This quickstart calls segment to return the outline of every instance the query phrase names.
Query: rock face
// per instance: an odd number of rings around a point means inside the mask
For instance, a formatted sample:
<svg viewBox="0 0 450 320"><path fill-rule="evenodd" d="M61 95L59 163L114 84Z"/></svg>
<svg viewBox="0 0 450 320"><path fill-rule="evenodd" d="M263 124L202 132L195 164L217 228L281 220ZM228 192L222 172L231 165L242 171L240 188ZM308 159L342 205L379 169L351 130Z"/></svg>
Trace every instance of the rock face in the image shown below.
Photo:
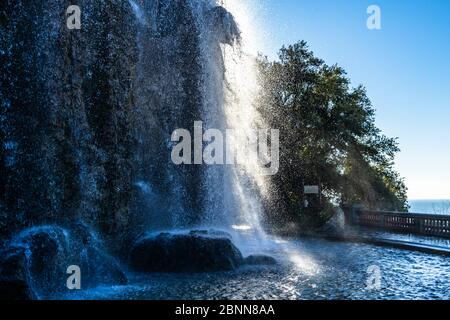
<svg viewBox="0 0 450 320"><path fill-rule="evenodd" d="M0 197L0 244L24 228L51 222L65 224L79 218L88 221L108 237L115 238L148 223L170 227L172 219L163 220L176 214L180 225L195 225L202 217L207 196L202 196L204 175L200 166L175 166L168 159L172 150L170 135L177 128L191 129L194 121L222 117L220 110L209 111L209 104L219 107L223 103L224 69L220 43L234 44L239 38L238 26L231 14L211 0L117 0L103 1L77 0L83 15L81 31L68 32L65 16L68 3L58 0L2 0L0 4L0 80L2 87L0 98L0 168L2 179ZM141 195L134 187L137 181L146 181L152 188L156 200ZM146 208L158 208L148 214ZM218 128L211 122L210 127Z"/></svg>
<svg viewBox="0 0 450 320"><path fill-rule="evenodd" d="M210 10L209 14L209 18L211 21L211 25L210 29L213 30L215 35L220 43L231 45L238 41L240 41L241 33L234 18L226 9L221 6L217 6Z"/></svg>
<svg viewBox="0 0 450 320"><path fill-rule="evenodd" d="M174 234L164 233L154 236L148 236L141 239L135 244L131 252L130 261L133 268L138 271L145 272L172 272L176 273L187 272L207 272L226 271L233 270L241 265L243 261L242 255L238 248L233 244L229 237L219 233L200 231L194 231L188 234Z"/></svg>

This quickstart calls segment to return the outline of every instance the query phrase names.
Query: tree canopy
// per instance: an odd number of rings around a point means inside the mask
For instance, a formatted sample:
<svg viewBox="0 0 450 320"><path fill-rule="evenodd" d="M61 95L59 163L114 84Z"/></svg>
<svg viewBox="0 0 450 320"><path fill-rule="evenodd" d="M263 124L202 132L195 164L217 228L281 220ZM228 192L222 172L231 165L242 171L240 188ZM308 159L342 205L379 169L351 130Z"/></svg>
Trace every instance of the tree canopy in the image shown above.
<svg viewBox="0 0 450 320"><path fill-rule="evenodd" d="M386 137L375 124L375 111L362 85L353 89L344 69L336 65L329 66L314 55L305 42L301 42L282 48L279 54L279 61L269 61L266 56L258 58L262 89L259 104L260 112L270 127L280 129L280 173L272 178L278 197L278 205L288 212L301 212L303 207L303 185L314 183L320 184L327 203L345 204L358 203L370 209L407 211L406 185L394 168L394 157L399 150L397 139Z"/></svg>

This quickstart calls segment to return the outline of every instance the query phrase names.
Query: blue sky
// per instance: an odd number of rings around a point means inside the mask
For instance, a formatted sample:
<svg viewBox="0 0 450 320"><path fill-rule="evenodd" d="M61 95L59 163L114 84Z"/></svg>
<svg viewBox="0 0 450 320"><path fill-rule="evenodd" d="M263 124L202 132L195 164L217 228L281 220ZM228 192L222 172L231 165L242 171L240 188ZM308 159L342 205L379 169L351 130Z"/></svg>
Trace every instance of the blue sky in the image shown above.
<svg viewBox="0 0 450 320"><path fill-rule="evenodd" d="M282 44L290 44L300 40L306 40L315 54L330 64L336 63L346 69L353 85L364 84L377 112L377 125L389 136L398 138L402 150L396 161L396 166L401 175L405 177L410 199L450 199L450 1L446 0L313 0L253 0L256 6L257 23L261 25L260 51L274 59ZM374 3L381 8L382 30L370 30L366 28L367 8Z"/></svg>

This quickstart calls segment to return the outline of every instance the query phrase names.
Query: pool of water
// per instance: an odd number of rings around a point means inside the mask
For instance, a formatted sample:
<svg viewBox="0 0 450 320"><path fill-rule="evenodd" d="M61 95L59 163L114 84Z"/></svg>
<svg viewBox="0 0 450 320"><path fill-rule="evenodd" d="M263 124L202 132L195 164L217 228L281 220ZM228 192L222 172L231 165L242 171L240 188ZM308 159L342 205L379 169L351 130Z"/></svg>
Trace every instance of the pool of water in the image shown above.
<svg viewBox="0 0 450 320"><path fill-rule="evenodd" d="M292 240L274 240L263 253L272 255L278 259L280 265L268 267L243 267L232 272L226 272L199 274L129 274L130 284L126 286L108 287L101 287L85 291L80 291L63 298L78 299L205 299L281 299L285 300L318 299L450 299L450 259L446 257L396 249L385 248L368 245L331 242L324 240L307 238ZM380 287L367 288L369 276L368 268L372 266L377 266L380 271ZM244 253L254 252L255 248L250 245L243 249Z"/></svg>

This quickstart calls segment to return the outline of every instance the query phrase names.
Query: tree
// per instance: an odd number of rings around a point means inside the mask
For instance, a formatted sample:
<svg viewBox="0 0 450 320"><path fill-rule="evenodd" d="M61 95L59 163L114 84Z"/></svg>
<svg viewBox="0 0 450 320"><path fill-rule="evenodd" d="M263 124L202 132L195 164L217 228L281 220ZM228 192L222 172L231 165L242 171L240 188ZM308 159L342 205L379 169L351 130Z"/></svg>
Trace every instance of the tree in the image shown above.
<svg viewBox="0 0 450 320"><path fill-rule="evenodd" d="M352 88L344 70L336 65L328 66L308 49L307 43L303 41L293 45L281 48L278 61L271 62L265 57L259 57L259 63L262 91L259 103L260 112L271 127L280 129L280 173L272 178L275 189L277 206L287 215L298 215L303 206L303 184L312 181L320 181L326 201L341 204L357 202L374 209L407 211L406 188L403 181L393 167L394 156L399 150L397 141L382 134L375 124L375 112L363 86Z"/></svg>

